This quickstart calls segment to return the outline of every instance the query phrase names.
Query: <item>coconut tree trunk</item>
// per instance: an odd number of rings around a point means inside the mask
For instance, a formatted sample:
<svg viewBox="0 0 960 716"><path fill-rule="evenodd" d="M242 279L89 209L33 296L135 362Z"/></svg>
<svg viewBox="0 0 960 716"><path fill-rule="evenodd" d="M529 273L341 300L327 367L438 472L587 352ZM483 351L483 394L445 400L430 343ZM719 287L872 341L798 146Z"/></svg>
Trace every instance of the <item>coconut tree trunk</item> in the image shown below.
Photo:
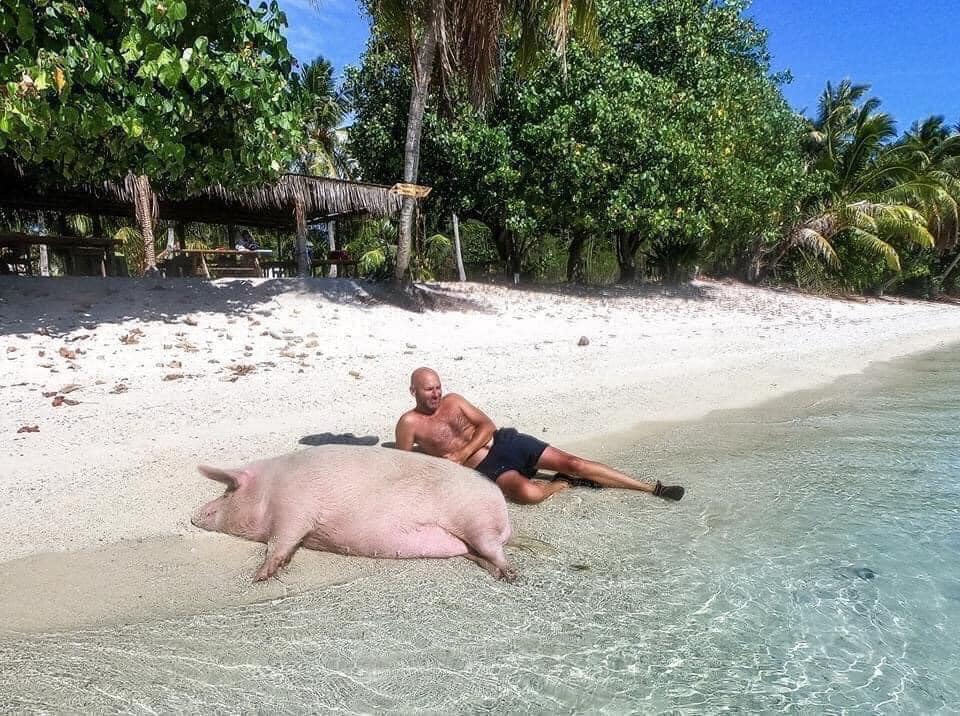
<svg viewBox="0 0 960 716"><path fill-rule="evenodd" d="M408 112L407 129L404 152L403 179L404 183L417 183L419 158L423 119L436 53L439 14L432 7L427 13L426 23L423 36L416 50L413 84ZM410 264L414 219L415 199L411 197L404 197L401 210L398 248L394 276L395 282L402 282L407 278Z"/></svg>
<svg viewBox="0 0 960 716"><path fill-rule="evenodd" d="M298 276L305 279L310 273L311 267L311 263L307 248L307 232L305 207L303 201L298 198L294 202L294 215L296 231L296 249Z"/></svg>
<svg viewBox="0 0 960 716"><path fill-rule="evenodd" d="M149 177L145 175L136 175L133 182L134 192L135 214L144 244L144 275L152 275L157 273L155 248L153 231L156 218L156 209L154 196L151 187Z"/></svg>

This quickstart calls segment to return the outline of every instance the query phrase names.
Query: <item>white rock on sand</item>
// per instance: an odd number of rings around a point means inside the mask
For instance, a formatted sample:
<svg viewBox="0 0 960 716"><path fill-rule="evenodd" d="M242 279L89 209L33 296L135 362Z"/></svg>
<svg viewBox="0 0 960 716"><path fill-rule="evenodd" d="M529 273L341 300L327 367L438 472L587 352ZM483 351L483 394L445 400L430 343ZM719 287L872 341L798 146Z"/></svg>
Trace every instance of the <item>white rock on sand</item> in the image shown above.
<svg viewBox="0 0 960 716"><path fill-rule="evenodd" d="M744 406L799 389L814 387L883 360L960 340L960 309L953 305L894 300L846 301L705 281L683 292L603 290L583 296L473 284L443 284L444 295L465 301L461 308L413 314L370 297L365 286L351 281L164 281L5 278L0 281L0 385L4 398L0 482L1 561L43 552L81 549L121 540L192 532L188 514L213 491L195 472L196 463L234 464L296 448L301 437L321 433L349 433L391 441L396 418L412 404L407 389L409 373L420 364L437 368L447 390L462 393L501 425L513 425L562 446L650 421L694 418L716 409Z"/></svg>

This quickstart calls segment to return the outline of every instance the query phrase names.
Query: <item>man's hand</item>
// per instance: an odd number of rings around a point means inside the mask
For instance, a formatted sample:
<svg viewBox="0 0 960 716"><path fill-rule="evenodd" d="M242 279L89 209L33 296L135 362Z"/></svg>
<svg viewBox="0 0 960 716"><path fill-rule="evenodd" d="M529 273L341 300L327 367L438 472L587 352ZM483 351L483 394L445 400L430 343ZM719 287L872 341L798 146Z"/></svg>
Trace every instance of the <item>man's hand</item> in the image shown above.
<svg viewBox="0 0 960 716"><path fill-rule="evenodd" d="M444 455L444 458L454 462L461 465L465 463L472 453L466 455L463 450L458 450Z"/></svg>
<svg viewBox="0 0 960 716"><path fill-rule="evenodd" d="M470 442L458 451L452 452L448 458L460 464L464 464L477 452L488 444L493 436L496 428L492 420L460 395L451 394L452 398L456 400L462 416L474 426L474 431Z"/></svg>

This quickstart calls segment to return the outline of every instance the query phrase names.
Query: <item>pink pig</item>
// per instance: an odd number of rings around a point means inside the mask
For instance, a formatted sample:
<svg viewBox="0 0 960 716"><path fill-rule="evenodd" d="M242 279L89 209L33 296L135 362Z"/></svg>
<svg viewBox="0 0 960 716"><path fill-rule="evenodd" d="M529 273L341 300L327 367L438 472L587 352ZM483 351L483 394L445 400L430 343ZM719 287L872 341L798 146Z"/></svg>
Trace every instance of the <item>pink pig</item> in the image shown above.
<svg viewBox="0 0 960 716"><path fill-rule="evenodd" d="M225 494L201 507L190 519L195 526L267 544L265 560L254 576L256 581L267 580L289 561L298 547L369 557L404 558L444 558L465 556L498 578L512 581L517 574L507 560L503 548L512 535L505 500L499 488L477 472L443 459L392 449L336 445L309 448L231 469L198 466L202 475L228 485Z"/></svg>

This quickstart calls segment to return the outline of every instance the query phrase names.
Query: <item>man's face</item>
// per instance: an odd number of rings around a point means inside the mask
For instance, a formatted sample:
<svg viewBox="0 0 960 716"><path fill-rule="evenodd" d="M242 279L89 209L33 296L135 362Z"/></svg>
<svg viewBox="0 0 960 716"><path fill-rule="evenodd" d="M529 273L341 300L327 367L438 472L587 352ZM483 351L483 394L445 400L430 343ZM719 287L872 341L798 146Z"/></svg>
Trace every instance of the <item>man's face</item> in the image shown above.
<svg viewBox="0 0 960 716"><path fill-rule="evenodd" d="M415 399L418 411L428 414L433 414L439 407L442 395L442 388L439 376L434 373L425 373L417 376L411 387L411 392Z"/></svg>

